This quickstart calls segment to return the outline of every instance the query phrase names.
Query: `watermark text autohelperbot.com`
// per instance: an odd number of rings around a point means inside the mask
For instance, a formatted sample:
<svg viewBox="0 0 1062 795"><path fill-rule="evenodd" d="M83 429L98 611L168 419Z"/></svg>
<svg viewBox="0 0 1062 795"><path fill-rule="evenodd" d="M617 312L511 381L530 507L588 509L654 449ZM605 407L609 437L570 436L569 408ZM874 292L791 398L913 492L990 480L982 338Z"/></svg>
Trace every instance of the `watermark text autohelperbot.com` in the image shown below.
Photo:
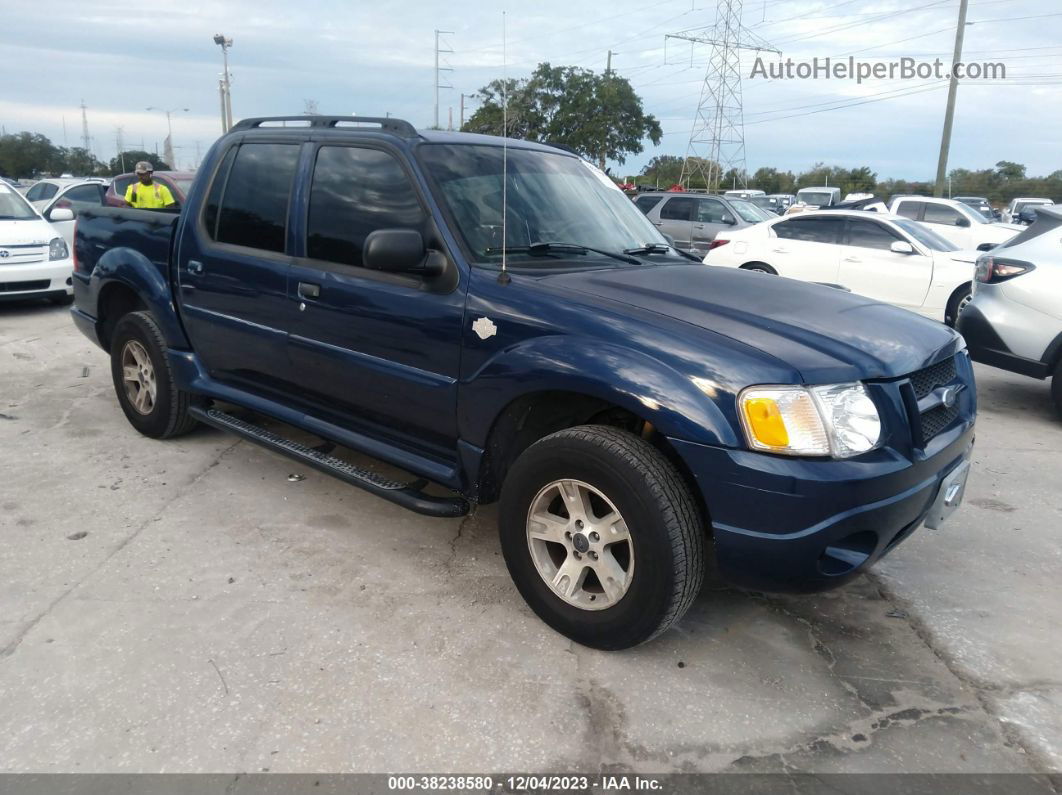
<svg viewBox="0 0 1062 795"><path fill-rule="evenodd" d="M829 57L798 61L788 58L784 60L765 60L762 56L757 56L750 72L749 79L794 80L818 80L823 79L854 80L858 83L868 80L915 80L950 79L953 73L958 80L997 80L1006 79L1006 65L998 62L947 63L939 58L932 61L922 61L908 56L890 61L861 61L852 57L837 59Z"/></svg>

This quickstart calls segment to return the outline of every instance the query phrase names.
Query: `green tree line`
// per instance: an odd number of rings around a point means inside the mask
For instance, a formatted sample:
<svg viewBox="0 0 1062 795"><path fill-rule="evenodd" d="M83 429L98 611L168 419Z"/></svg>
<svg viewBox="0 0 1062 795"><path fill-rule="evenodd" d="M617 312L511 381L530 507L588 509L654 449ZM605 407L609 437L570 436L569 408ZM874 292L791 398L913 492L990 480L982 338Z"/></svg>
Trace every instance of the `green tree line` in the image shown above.
<svg viewBox="0 0 1062 795"><path fill-rule="evenodd" d="M77 176L111 176L131 172L137 161L150 161L156 170L171 170L170 166L153 153L140 150L127 150L107 162L100 161L90 152L81 147L64 147L55 145L50 139L40 133L20 132L0 136L0 175L12 178L37 178L58 176L67 173Z"/></svg>

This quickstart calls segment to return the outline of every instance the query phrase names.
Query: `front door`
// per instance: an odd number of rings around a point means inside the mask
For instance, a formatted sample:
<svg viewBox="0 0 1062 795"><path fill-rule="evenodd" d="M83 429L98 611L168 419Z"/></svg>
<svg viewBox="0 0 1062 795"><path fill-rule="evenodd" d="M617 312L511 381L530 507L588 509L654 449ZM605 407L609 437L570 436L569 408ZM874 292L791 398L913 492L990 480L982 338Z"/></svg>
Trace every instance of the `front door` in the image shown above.
<svg viewBox="0 0 1062 795"><path fill-rule="evenodd" d="M284 141L235 144L228 150L212 176L210 188L197 216L184 219L177 251L179 294L185 328L200 359L214 378L248 390L260 392L287 392L290 375L286 345L288 328L293 310L288 300L287 283L291 260L289 236L289 205L301 144L288 135Z"/></svg>
<svg viewBox="0 0 1062 795"><path fill-rule="evenodd" d="M839 281L854 292L883 302L917 311L923 304L932 279L933 259L920 253L904 254L891 251L891 244L905 239L882 223L868 219L848 218L840 265Z"/></svg>
<svg viewBox="0 0 1062 795"><path fill-rule="evenodd" d="M663 234L670 236L675 242L675 247L689 251L692 247L692 221L696 209L697 199L687 196L673 196L666 199L658 210L658 217L654 222Z"/></svg>
<svg viewBox="0 0 1062 795"><path fill-rule="evenodd" d="M305 228L299 235L300 255L292 267L288 299L296 314L289 345L295 375L307 398L337 422L363 432L408 439L410 444L433 443L452 456L456 440L456 403L465 281L454 279L444 285L415 275L369 270L363 267L362 252L367 235L378 229L416 229L430 248L442 249L434 224L408 171L392 151L384 147L323 144L317 150L304 213Z"/></svg>
<svg viewBox="0 0 1062 795"><path fill-rule="evenodd" d="M774 224L771 228L772 236L766 242L765 261L774 267L779 275L811 282L834 284L838 282L838 261L840 257L840 238L844 223L843 217L830 214L816 215L796 215Z"/></svg>

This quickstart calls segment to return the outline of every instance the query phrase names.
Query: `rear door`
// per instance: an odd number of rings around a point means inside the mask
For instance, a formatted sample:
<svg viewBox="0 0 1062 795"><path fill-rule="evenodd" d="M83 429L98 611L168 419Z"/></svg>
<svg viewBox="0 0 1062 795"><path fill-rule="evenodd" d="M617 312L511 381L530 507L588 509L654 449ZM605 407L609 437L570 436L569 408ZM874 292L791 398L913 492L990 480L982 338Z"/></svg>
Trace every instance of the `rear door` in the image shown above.
<svg viewBox="0 0 1062 795"><path fill-rule="evenodd" d="M974 248L970 243L971 235L970 231L971 221L957 210L950 206L926 201L921 221L935 232L963 249Z"/></svg>
<svg viewBox="0 0 1062 795"><path fill-rule="evenodd" d="M300 221L306 225L299 237L300 253L292 268L288 300L296 318L290 338L290 354L298 383L320 414L330 414L336 423L419 447L435 444L440 454L452 456L457 441L456 409L465 285L456 279L446 284L429 283L417 275L366 269L361 261L365 239L379 229L413 229L420 232L428 248L442 248L425 203L402 158L386 144L321 144L314 154L311 179Z"/></svg>
<svg viewBox="0 0 1062 795"><path fill-rule="evenodd" d="M891 251L891 244L897 241L911 242L884 224L870 219L847 218L840 261L839 283L859 294L887 303L914 310L922 306L932 280L933 270L933 258L920 253L916 245L914 254L904 254Z"/></svg>
<svg viewBox="0 0 1062 795"><path fill-rule="evenodd" d="M844 217L833 215L797 215L775 224L771 228L771 236L766 242L766 260L780 275L807 281L837 284L840 252L839 240L843 231Z"/></svg>
<svg viewBox="0 0 1062 795"><path fill-rule="evenodd" d="M288 277L292 259L289 229L289 207L302 142L289 136L273 141L257 137L230 145L213 175L207 194L194 217L185 218L176 256L179 297L185 328L199 357L214 378L259 393L289 391L290 371L287 353L287 337L293 309L288 298Z"/></svg>
<svg viewBox="0 0 1062 795"><path fill-rule="evenodd" d="M689 250L692 246L692 232L693 218L696 211L697 198L685 196L674 196L666 199L659 209L659 214L657 219L653 221L660 229L662 233L672 237L678 249Z"/></svg>

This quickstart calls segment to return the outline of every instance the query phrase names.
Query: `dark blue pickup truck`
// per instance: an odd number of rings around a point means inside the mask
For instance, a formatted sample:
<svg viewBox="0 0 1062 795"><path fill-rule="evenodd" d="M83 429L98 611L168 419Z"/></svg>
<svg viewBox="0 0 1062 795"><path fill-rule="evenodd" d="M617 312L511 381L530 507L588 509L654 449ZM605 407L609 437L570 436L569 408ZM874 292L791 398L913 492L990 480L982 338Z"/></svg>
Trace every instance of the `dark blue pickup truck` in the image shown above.
<svg viewBox="0 0 1062 795"><path fill-rule="evenodd" d="M498 500L501 547L516 585L532 609L555 629L586 645L615 650L646 641L680 618L699 591L710 545L720 574L744 588L810 592L839 585L870 565L923 523L935 528L961 501L974 434L975 394L972 370L961 337L944 326L840 290L704 265L677 251L601 171L560 148L520 141L416 129L400 120L321 117L246 119L212 146L180 213L104 208L82 211L77 225L74 320L110 356L117 399L133 427L151 438L173 437L203 423L233 432L417 512L449 518ZM411 472L407 482L395 482L280 434L279 422Z"/></svg>

